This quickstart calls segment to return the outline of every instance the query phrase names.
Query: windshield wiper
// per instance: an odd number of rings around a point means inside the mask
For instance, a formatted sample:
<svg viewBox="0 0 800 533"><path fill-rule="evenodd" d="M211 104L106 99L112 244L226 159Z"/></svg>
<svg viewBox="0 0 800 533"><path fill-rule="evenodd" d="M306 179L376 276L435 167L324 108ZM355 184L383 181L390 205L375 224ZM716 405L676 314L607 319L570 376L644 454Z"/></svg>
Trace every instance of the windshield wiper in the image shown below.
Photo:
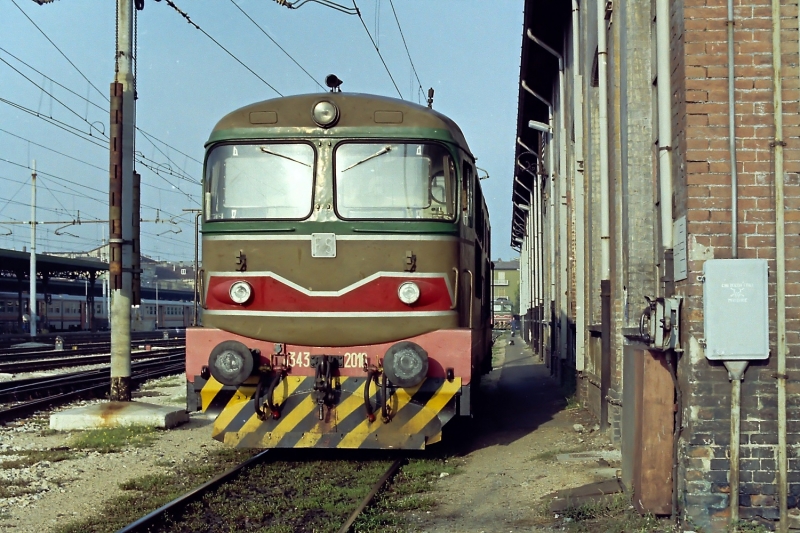
<svg viewBox="0 0 800 533"><path fill-rule="evenodd" d="M345 172L372 159L387 153L391 151L391 146L387 145L376 153L369 156L346 168L341 171Z"/></svg>
<svg viewBox="0 0 800 533"><path fill-rule="evenodd" d="M265 147L260 147L260 150L264 153L283 158L305 166L310 167L312 166L307 163L303 162L282 154L272 151Z"/></svg>

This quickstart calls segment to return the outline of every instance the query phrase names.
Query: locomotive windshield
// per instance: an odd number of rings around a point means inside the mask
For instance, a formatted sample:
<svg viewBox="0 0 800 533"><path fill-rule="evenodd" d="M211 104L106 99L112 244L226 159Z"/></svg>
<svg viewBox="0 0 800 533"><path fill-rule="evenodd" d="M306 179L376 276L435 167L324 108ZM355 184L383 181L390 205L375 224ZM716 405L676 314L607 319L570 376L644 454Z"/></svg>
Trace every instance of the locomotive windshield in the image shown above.
<svg viewBox="0 0 800 533"><path fill-rule="evenodd" d="M302 219L311 214L315 153L311 145L302 143L292 144L269 144L223 145L214 148L208 156L206 175L208 186L206 197L206 215L209 220L254 219Z"/></svg>
<svg viewBox="0 0 800 533"><path fill-rule="evenodd" d="M437 144L407 143L348 143L340 144L336 149L334 158L336 197L336 210L340 217L347 219L428 219L453 220L455 211L455 167L449 154L443 146Z"/></svg>

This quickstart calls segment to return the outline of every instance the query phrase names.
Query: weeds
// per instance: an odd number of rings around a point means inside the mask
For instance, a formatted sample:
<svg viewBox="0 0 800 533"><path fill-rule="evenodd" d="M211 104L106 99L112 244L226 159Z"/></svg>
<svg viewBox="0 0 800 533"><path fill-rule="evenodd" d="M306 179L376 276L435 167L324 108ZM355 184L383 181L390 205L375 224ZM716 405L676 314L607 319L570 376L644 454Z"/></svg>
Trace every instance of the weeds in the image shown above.
<svg viewBox="0 0 800 533"><path fill-rule="evenodd" d="M556 516L563 520L563 529L575 533L593 533L599 531L606 533L667 533L675 531L674 524L666 520L662 520L650 515L641 515L633 508L628 497L623 494L617 494L600 500L570 507L562 511Z"/></svg>
<svg viewBox="0 0 800 533"><path fill-rule="evenodd" d="M157 438L155 428L140 426L125 426L92 430L81 432L71 439L69 446L75 449L89 450L104 453L116 452L126 447L149 447Z"/></svg>
<svg viewBox="0 0 800 533"><path fill-rule="evenodd" d="M730 527L729 530L730 532L743 533L768 533L771 531L762 524L755 522L751 522L739 521L735 527Z"/></svg>
<svg viewBox="0 0 800 533"><path fill-rule="evenodd" d="M74 458L74 454L70 450L62 449L55 449L51 450L30 450L6 451L0 452L0 468L5 469L16 469L29 467L42 461L58 462ZM6 460L4 457L10 457Z"/></svg>
<svg viewBox="0 0 800 533"><path fill-rule="evenodd" d="M30 480L15 479L16 480L2 479L0 482L0 498L9 498L39 492L35 489L30 488L31 482Z"/></svg>
<svg viewBox="0 0 800 533"><path fill-rule="evenodd" d="M558 448L544 451L529 458L527 461L551 461L555 459L558 455L574 453L585 451L585 448L581 447L575 447L571 448Z"/></svg>

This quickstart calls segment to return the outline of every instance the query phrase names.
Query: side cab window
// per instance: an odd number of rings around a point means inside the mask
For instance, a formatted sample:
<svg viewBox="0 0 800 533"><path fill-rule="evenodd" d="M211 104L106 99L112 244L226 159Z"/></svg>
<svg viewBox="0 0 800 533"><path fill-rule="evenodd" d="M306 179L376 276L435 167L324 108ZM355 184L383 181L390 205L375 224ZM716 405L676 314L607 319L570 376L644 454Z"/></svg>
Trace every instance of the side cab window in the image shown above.
<svg viewBox="0 0 800 533"><path fill-rule="evenodd" d="M462 196L461 200L462 214L462 220L464 224L470 227L474 227L474 181L474 173L472 164L468 161L464 159L462 169Z"/></svg>

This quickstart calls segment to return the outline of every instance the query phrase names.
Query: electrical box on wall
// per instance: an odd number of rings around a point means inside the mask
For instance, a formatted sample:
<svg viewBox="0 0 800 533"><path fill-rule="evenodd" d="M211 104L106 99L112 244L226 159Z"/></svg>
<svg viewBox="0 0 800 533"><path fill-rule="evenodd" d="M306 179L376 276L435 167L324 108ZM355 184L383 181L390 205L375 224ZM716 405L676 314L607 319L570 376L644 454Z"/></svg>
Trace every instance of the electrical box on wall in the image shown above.
<svg viewBox="0 0 800 533"><path fill-rule="evenodd" d="M703 268L703 300L705 340L705 356L711 360L750 360L765 359L769 358L768 270L767 261L762 259L717 259L706 261Z"/></svg>

